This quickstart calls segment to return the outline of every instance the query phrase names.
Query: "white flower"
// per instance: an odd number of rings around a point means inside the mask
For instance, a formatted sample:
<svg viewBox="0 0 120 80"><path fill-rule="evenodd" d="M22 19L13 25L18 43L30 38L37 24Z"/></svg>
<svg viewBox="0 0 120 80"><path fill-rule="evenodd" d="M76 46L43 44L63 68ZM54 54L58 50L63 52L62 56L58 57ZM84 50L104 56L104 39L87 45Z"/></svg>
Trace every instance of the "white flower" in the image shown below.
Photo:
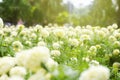
<svg viewBox="0 0 120 80"><path fill-rule="evenodd" d="M58 63L53 60L54 59L49 58L47 62L45 63L46 67L50 70L54 69L58 67Z"/></svg>
<svg viewBox="0 0 120 80"><path fill-rule="evenodd" d="M25 80L23 77L19 76L12 76L8 79L11 80Z"/></svg>
<svg viewBox="0 0 120 80"><path fill-rule="evenodd" d="M3 74L7 73L15 64L15 59L11 57L2 57L4 58L0 58L0 75Z"/></svg>
<svg viewBox="0 0 120 80"><path fill-rule="evenodd" d="M27 46L31 46L32 45L31 41L25 41L25 43Z"/></svg>
<svg viewBox="0 0 120 80"><path fill-rule="evenodd" d="M96 46L92 46L88 49L92 52L96 52L97 50Z"/></svg>
<svg viewBox="0 0 120 80"><path fill-rule="evenodd" d="M46 46L46 43L44 41L40 41L40 43L39 41L37 45L40 46Z"/></svg>
<svg viewBox="0 0 120 80"><path fill-rule="evenodd" d="M98 66L99 64L99 62L95 60L90 61L90 64L88 65L93 66Z"/></svg>
<svg viewBox="0 0 120 80"><path fill-rule="evenodd" d="M120 54L120 50L118 49L114 49L113 51L113 55L119 55Z"/></svg>
<svg viewBox="0 0 120 80"><path fill-rule="evenodd" d="M34 74L31 76L30 77L28 80L50 80L51 74L47 73L46 72L44 69L41 69L39 70Z"/></svg>
<svg viewBox="0 0 120 80"><path fill-rule="evenodd" d="M61 54L59 50L52 50L50 53L50 55L55 56L60 56Z"/></svg>
<svg viewBox="0 0 120 80"><path fill-rule="evenodd" d="M20 24L18 25L17 26L18 30L22 30L26 27L24 25Z"/></svg>
<svg viewBox="0 0 120 80"><path fill-rule="evenodd" d="M13 50L17 52L18 51L22 50L23 48L23 46L21 42L19 41L14 41L12 44Z"/></svg>
<svg viewBox="0 0 120 80"><path fill-rule="evenodd" d="M35 39L37 38L37 35L34 33L33 32L30 36L30 38Z"/></svg>
<svg viewBox="0 0 120 80"><path fill-rule="evenodd" d="M73 38L74 39L70 39L68 40L70 45L75 47L79 46L79 41L77 39Z"/></svg>
<svg viewBox="0 0 120 80"><path fill-rule="evenodd" d="M80 40L82 41L87 40L91 40L90 35L89 35L84 34L80 36Z"/></svg>
<svg viewBox="0 0 120 80"><path fill-rule="evenodd" d="M53 49L59 49L60 48L60 44L56 42L57 43L53 43L52 47L53 45Z"/></svg>
<svg viewBox="0 0 120 80"><path fill-rule="evenodd" d="M39 69L42 62L43 62L43 63L47 61L48 58L50 58L49 49L47 47L39 46L37 47L35 47L29 50L24 51L16 54L16 59L17 57L16 61L17 59L17 64L22 65L26 68L34 72L35 72Z"/></svg>
<svg viewBox="0 0 120 80"><path fill-rule="evenodd" d="M45 38L49 36L49 32L45 29L42 29L41 34L43 38Z"/></svg>
<svg viewBox="0 0 120 80"><path fill-rule="evenodd" d="M55 29L54 32L53 32L56 37L58 37L63 38L65 35L65 31L61 29Z"/></svg>
<svg viewBox="0 0 120 80"><path fill-rule="evenodd" d="M4 25L2 18L0 18L0 27L1 29Z"/></svg>
<svg viewBox="0 0 120 80"><path fill-rule="evenodd" d="M110 75L110 71L107 67L101 66L93 66L91 67L87 70L82 72L80 78L79 76L79 80L109 80Z"/></svg>
<svg viewBox="0 0 120 80"><path fill-rule="evenodd" d="M24 50L26 51L22 51L15 54L15 56L16 64L20 66L24 66L26 63L25 62L27 58L28 56L29 58L29 54L30 54L28 50ZM23 60L24 60L24 61L23 62Z"/></svg>
<svg viewBox="0 0 120 80"><path fill-rule="evenodd" d="M0 76L0 80L9 80L9 77L5 74L4 74Z"/></svg>
<svg viewBox="0 0 120 80"><path fill-rule="evenodd" d="M25 68L20 66L15 66L17 67L13 67L10 71L10 76L19 76L24 77L27 73Z"/></svg>

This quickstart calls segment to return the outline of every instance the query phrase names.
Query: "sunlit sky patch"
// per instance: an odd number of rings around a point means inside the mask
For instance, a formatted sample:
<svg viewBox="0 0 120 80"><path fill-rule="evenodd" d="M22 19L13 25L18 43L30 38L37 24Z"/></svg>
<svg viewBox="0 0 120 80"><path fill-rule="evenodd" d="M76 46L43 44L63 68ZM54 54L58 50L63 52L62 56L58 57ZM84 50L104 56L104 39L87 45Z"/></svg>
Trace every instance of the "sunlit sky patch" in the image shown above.
<svg viewBox="0 0 120 80"><path fill-rule="evenodd" d="M65 4L69 2L72 4L74 4L72 5L76 8L82 8L87 6L91 4L93 4L91 3L95 0L63 0L64 5Z"/></svg>
<svg viewBox="0 0 120 80"><path fill-rule="evenodd" d="M3 0L0 0L1 3Z"/></svg>

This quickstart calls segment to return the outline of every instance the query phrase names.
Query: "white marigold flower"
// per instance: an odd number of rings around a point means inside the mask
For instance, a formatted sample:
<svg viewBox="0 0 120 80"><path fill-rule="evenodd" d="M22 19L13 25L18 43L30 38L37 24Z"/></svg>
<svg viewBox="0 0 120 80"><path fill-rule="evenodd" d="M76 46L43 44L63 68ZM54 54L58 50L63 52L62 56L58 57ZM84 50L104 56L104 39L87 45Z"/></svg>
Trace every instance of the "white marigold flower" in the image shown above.
<svg viewBox="0 0 120 80"><path fill-rule="evenodd" d="M69 39L68 41L70 45L75 47L79 46L79 41L77 39L73 38L74 39Z"/></svg>
<svg viewBox="0 0 120 80"><path fill-rule="evenodd" d="M27 73L26 69L25 68L20 66L15 66L17 67L14 67L11 69L9 74L11 75L9 76L19 76L24 77Z"/></svg>
<svg viewBox="0 0 120 80"><path fill-rule="evenodd" d="M53 32L56 37L64 38L65 36L65 31L62 29L55 29L54 32Z"/></svg>
<svg viewBox="0 0 120 80"><path fill-rule="evenodd" d="M111 26L115 29L119 28L117 27L119 26L115 23Z"/></svg>
<svg viewBox="0 0 120 80"><path fill-rule="evenodd" d="M5 34L3 30L0 30L0 36Z"/></svg>
<svg viewBox="0 0 120 80"><path fill-rule="evenodd" d="M0 75L3 74L7 73L15 64L15 59L11 57L2 57L4 58L0 58Z"/></svg>
<svg viewBox="0 0 120 80"><path fill-rule="evenodd" d="M50 80L51 76L51 74L49 73L45 73L47 72L43 69L41 69L36 72L36 73L31 76L30 77L28 80Z"/></svg>
<svg viewBox="0 0 120 80"><path fill-rule="evenodd" d="M118 49L114 49L113 51L113 55L119 55L120 54L120 50Z"/></svg>
<svg viewBox="0 0 120 80"><path fill-rule="evenodd" d="M25 62L27 58L28 56L29 58L30 51L26 50L24 51L22 51L15 54L16 65L17 64L19 66L23 66L27 63ZM23 62L23 60L24 60L24 61Z"/></svg>
<svg viewBox="0 0 120 80"><path fill-rule="evenodd" d="M43 26L38 24L35 26L38 30L42 30Z"/></svg>
<svg viewBox="0 0 120 80"><path fill-rule="evenodd" d="M31 41L25 41L25 44L29 46L33 46L32 45Z"/></svg>
<svg viewBox="0 0 120 80"><path fill-rule="evenodd" d="M92 46L88 49L92 52L96 52L97 50L96 46Z"/></svg>
<svg viewBox="0 0 120 80"><path fill-rule="evenodd" d="M50 55L55 56L60 56L61 54L62 53L58 50L52 50L50 53Z"/></svg>
<svg viewBox="0 0 120 80"><path fill-rule="evenodd" d="M116 41L117 40L115 36L109 36L109 40L112 41Z"/></svg>
<svg viewBox="0 0 120 80"><path fill-rule="evenodd" d="M45 29L42 29L41 34L43 38L47 38L49 36L49 32Z"/></svg>
<svg viewBox="0 0 120 80"><path fill-rule="evenodd" d="M67 36L72 37L76 36L77 35L76 32L70 31L68 31L67 34Z"/></svg>
<svg viewBox="0 0 120 80"><path fill-rule="evenodd" d="M87 70L82 72L80 78L79 76L79 80L109 80L110 75L110 71L107 67L101 66L93 66L91 67Z"/></svg>
<svg viewBox="0 0 120 80"><path fill-rule="evenodd" d="M98 66L99 64L99 62L95 60L91 60L93 61L90 61L89 65L92 66Z"/></svg>
<svg viewBox="0 0 120 80"><path fill-rule="evenodd" d="M53 60L54 59L49 58L47 62L45 63L46 67L50 70L54 69L58 67L58 63Z"/></svg>
<svg viewBox="0 0 120 80"><path fill-rule="evenodd" d="M120 42L118 41L114 41L113 45L116 47L119 47L120 46Z"/></svg>
<svg viewBox="0 0 120 80"><path fill-rule="evenodd" d="M52 47L54 48L52 49L59 49L60 48L60 44L56 42L57 43L53 43Z"/></svg>
<svg viewBox="0 0 120 80"><path fill-rule="evenodd" d="M90 61L89 57L83 57L82 60L88 62Z"/></svg>
<svg viewBox="0 0 120 80"><path fill-rule="evenodd" d="M30 50L28 50L28 54L25 60L23 59L25 63L24 66L28 69L34 72L36 72L40 67L40 65L43 61L43 63L47 61L48 58L50 58L49 49L47 47L39 46L40 47L35 47Z"/></svg>
<svg viewBox="0 0 120 80"><path fill-rule="evenodd" d="M37 35L35 33L31 33L33 34L29 35L30 38L35 39L37 38Z"/></svg>
<svg viewBox="0 0 120 80"><path fill-rule="evenodd" d="M2 18L0 18L0 27L1 29L4 25Z"/></svg>
<svg viewBox="0 0 120 80"><path fill-rule="evenodd" d="M19 76L12 76L8 79L11 80L25 80L23 77Z"/></svg>
<svg viewBox="0 0 120 80"><path fill-rule="evenodd" d="M16 37L18 33L16 31L12 31L11 33L11 37Z"/></svg>
<svg viewBox="0 0 120 80"><path fill-rule="evenodd" d="M83 41L87 40L91 40L90 35L89 35L84 34L80 36L80 40Z"/></svg>
<svg viewBox="0 0 120 80"><path fill-rule="evenodd" d="M13 50L17 52L23 49L23 46L21 42L19 41L14 41L12 44Z"/></svg>
<svg viewBox="0 0 120 80"><path fill-rule="evenodd" d="M40 41L40 43L39 41L37 45L40 46L46 46L47 45L44 41Z"/></svg>
<svg viewBox="0 0 120 80"><path fill-rule="evenodd" d="M2 76L1 74L0 80L9 80L9 79L8 75L4 74Z"/></svg>
<svg viewBox="0 0 120 80"><path fill-rule="evenodd" d="M10 43L14 40L13 39L12 37L5 37L5 40L4 41L9 44Z"/></svg>
<svg viewBox="0 0 120 80"><path fill-rule="evenodd" d="M20 24L18 25L17 26L18 30L22 30L26 27L24 25Z"/></svg>

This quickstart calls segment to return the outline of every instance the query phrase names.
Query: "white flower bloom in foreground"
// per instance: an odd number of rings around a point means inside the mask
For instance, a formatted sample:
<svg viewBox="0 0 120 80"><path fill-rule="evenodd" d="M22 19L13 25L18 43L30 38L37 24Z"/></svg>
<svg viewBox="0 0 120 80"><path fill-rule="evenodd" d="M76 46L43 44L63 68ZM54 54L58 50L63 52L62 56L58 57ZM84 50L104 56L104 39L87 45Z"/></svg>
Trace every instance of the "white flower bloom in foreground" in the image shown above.
<svg viewBox="0 0 120 80"><path fill-rule="evenodd" d="M0 75L3 74L7 73L15 64L15 59L11 57L2 57L4 58L0 58Z"/></svg>
<svg viewBox="0 0 120 80"><path fill-rule="evenodd" d="M54 59L49 58L47 62L45 63L46 67L50 70L55 69L58 67L58 63L53 60Z"/></svg>
<svg viewBox="0 0 120 80"><path fill-rule="evenodd" d="M51 74L47 73L46 72L44 69L41 69L39 70L28 79L29 80L50 80Z"/></svg>
<svg viewBox="0 0 120 80"><path fill-rule="evenodd" d="M80 75L79 80L109 80L110 72L108 68L103 66L93 66L91 67L87 70L81 73L81 77Z"/></svg>
<svg viewBox="0 0 120 80"><path fill-rule="evenodd" d="M9 78L6 74L2 74L4 75L1 75L0 80L9 80Z"/></svg>
<svg viewBox="0 0 120 80"><path fill-rule="evenodd" d="M17 67L14 67L11 69L9 74L11 75L9 76L19 76L24 77L27 73L26 69L25 68L20 66L15 66Z"/></svg>
<svg viewBox="0 0 120 80"><path fill-rule="evenodd" d="M0 28L2 28L4 24L2 18L0 18Z"/></svg>
<svg viewBox="0 0 120 80"><path fill-rule="evenodd" d="M26 80L22 77L18 76L12 76L8 79L11 80Z"/></svg>
<svg viewBox="0 0 120 80"><path fill-rule="evenodd" d="M26 68L34 72L36 72L40 67L40 65L43 61L43 63L47 61L48 58L50 58L49 49L47 47L39 46L40 47L35 47L29 50L23 51L19 53L16 53L16 60L17 64L22 65Z"/></svg>

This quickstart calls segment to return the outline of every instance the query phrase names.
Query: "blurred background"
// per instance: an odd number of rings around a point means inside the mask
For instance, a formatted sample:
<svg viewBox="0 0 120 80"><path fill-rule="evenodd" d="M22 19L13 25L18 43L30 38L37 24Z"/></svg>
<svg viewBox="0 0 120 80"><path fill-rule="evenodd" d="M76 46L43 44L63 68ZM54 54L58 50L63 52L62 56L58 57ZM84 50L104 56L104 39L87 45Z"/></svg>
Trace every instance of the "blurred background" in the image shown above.
<svg viewBox="0 0 120 80"><path fill-rule="evenodd" d="M84 25L89 25L96 26L98 25L103 27L111 24L116 23L120 26L120 0L0 0L0 16L4 21L7 25L13 24L15 25L21 23L27 26L39 24L44 25L46 25L50 23L56 23L59 25L79 25L83 26Z"/></svg>

